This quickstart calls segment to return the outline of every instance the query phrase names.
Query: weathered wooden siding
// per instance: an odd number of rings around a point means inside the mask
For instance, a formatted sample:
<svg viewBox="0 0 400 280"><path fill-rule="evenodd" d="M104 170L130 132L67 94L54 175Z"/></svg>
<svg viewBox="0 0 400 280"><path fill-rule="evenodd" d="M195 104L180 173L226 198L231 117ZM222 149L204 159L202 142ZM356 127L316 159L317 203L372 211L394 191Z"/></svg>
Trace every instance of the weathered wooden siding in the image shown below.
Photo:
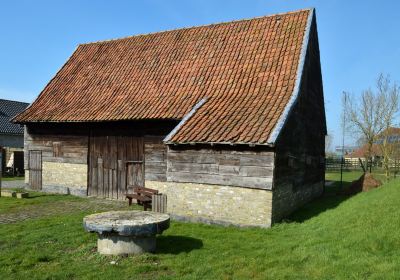
<svg viewBox="0 0 400 280"><path fill-rule="evenodd" d="M289 214L297 208L322 193L323 189L325 168L324 163L324 152L326 128L322 82L319 55L315 18L314 19L312 25L310 37L310 42L308 46L301 83L301 90L297 101L276 143L276 150L274 180L273 199L273 221L277 221Z"/></svg>
<svg viewBox="0 0 400 280"><path fill-rule="evenodd" d="M272 182L274 155L272 151L237 151L229 149L189 149L176 149L169 147L168 151L167 174L167 180L173 182L184 182L244 187L266 189L272 189Z"/></svg>
<svg viewBox="0 0 400 280"><path fill-rule="evenodd" d="M166 175L167 171L167 149L166 145L164 145L162 141L163 137L157 136L145 136L144 140L145 150L145 180L158 181L162 182L166 181L167 177Z"/></svg>
<svg viewBox="0 0 400 280"><path fill-rule="evenodd" d="M43 162L57 163L58 165L51 165L49 170L44 170L44 175L50 178L54 184L59 184L63 175L62 169L69 168L72 172L78 168L80 173L75 176L85 177L81 174L83 169L79 166L67 164L79 164L87 167L88 163L88 158L89 134L95 133L101 136L111 135L112 136L128 136L141 137L144 139L145 165L145 180L166 181L167 159L166 155L167 151L166 146L162 143L162 139L175 123L166 123L165 126L162 122L157 125L152 122L151 125L138 124L135 129L135 124L130 125L126 123L112 126L106 123L103 127L98 124L88 124L86 127L81 124L74 125L66 124L64 128L61 124L44 124L30 125L29 129L25 128L25 151L34 150L40 150L43 154ZM65 187L72 188L71 184L78 181L71 178L70 183L66 182ZM25 169L29 172L28 159L27 154L25 154ZM79 180L79 186L82 190L82 180ZM74 175L66 172L70 176L74 177ZM84 176L87 176L87 169ZM47 164L45 168L50 167ZM66 165L59 165L64 163Z"/></svg>
<svg viewBox="0 0 400 280"><path fill-rule="evenodd" d="M42 158L42 170L41 174L42 190L47 192L68 193L79 195L86 195L87 191L87 168L88 146L88 137L84 135L52 134L50 130L44 130L37 134L36 131L25 128L24 140L25 158L24 162L27 175L31 176L29 161L29 151L40 151ZM33 182L26 182L32 186Z"/></svg>
<svg viewBox="0 0 400 280"><path fill-rule="evenodd" d="M66 135L31 134L25 129L25 140L24 147L25 151L34 150L38 150L42 151L42 156L43 162L73 163L80 164L87 164L88 148L88 136ZM28 155L29 155L26 151L24 155L25 157L25 169L29 169L28 162ZM54 151L56 149L60 149L62 153L58 156L55 156Z"/></svg>
<svg viewBox="0 0 400 280"><path fill-rule="evenodd" d="M119 199L125 199L125 194L132 191L133 186L144 186L144 144L143 137L119 136L103 136L91 135L89 142L89 155L89 176L88 195L106 198Z"/></svg>

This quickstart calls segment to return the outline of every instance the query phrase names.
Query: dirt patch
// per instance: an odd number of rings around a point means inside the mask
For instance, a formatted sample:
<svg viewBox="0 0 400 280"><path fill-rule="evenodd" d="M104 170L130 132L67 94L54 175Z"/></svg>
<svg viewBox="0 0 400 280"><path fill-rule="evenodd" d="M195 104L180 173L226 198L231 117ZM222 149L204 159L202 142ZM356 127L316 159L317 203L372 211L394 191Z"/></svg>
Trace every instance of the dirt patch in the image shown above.
<svg viewBox="0 0 400 280"><path fill-rule="evenodd" d="M343 194L352 195L357 193L362 192L368 191L376 188L382 185L382 182L374 178L371 173L365 173L357 180L353 181L349 188L343 191Z"/></svg>

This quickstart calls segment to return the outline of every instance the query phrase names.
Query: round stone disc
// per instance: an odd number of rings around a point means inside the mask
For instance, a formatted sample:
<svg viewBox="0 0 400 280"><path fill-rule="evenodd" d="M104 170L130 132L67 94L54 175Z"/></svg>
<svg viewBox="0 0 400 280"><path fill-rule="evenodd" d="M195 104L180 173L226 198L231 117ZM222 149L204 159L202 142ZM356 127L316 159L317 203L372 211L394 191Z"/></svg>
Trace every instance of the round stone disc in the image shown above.
<svg viewBox="0 0 400 280"><path fill-rule="evenodd" d="M145 211L110 211L86 216L83 220L83 225L86 231L91 232L96 232L102 235L109 233L112 234L117 234L123 236L134 236L138 237L153 236L157 234L161 234L165 229L169 228L170 218L168 214Z"/></svg>

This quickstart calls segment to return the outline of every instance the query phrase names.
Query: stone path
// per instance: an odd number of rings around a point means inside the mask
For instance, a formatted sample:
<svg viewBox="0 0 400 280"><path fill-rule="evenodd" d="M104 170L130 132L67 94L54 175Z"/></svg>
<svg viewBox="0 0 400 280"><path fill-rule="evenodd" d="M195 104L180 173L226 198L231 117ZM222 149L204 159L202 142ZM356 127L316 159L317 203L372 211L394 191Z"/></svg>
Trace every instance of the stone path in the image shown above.
<svg viewBox="0 0 400 280"><path fill-rule="evenodd" d="M127 202L121 201L114 201L102 199L87 198L79 201L54 201L46 203L31 205L24 206L14 211L14 209L8 213L0 214L0 224L7 224L19 222L30 219L45 217L56 215L64 215L69 213L73 213L86 211L94 213L94 212L98 212L114 210L127 210Z"/></svg>
<svg viewBox="0 0 400 280"><path fill-rule="evenodd" d="M1 183L3 189L4 188L24 188L26 185L24 181L25 180L20 180L4 181L3 179Z"/></svg>

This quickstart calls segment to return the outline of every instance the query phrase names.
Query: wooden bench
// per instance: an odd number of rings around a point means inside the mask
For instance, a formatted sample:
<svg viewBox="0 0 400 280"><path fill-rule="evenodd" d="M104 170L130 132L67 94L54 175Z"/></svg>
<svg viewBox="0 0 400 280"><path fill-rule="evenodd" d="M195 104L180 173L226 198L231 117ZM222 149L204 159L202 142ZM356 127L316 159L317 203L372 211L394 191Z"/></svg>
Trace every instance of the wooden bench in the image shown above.
<svg viewBox="0 0 400 280"><path fill-rule="evenodd" d="M133 193L130 193L126 194L126 197L129 201L129 206L132 205L132 199L136 199L138 205L143 205L145 212L147 209L151 209L152 205L152 195L154 194L158 194L158 190L151 189L142 187L133 187Z"/></svg>

